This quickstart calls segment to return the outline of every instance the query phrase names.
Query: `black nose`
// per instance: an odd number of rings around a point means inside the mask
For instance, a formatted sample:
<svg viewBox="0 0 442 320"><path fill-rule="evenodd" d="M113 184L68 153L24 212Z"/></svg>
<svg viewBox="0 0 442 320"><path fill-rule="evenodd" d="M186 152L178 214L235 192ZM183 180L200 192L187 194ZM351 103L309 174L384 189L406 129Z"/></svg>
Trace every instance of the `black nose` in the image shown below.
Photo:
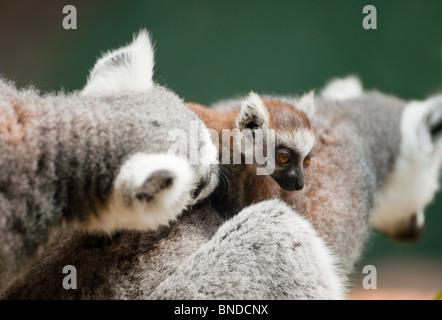
<svg viewBox="0 0 442 320"><path fill-rule="evenodd" d="M302 169L296 168L292 168L281 172L276 172L271 175L274 180L278 183L281 188L287 191L295 191L303 189L304 185L304 177Z"/></svg>
<svg viewBox="0 0 442 320"><path fill-rule="evenodd" d="M296 181L295 184L295 189L298 190L299 190L303 189L304 185L304 181Z"/></svg>
<svg viewBox="0 0 442 320"><path fill-rule="evenodd" d="M298 191L304 188L304 180L302 176L301 177L297 176L288 176L282 179L275 179L283 190L288 191Z"/></svg>
<svg viewBox="0 0 442 320"><path fill-rule="evenodd" d="M400 242L415 242L419 240L422 236L424 231L424 226L423 224L419 225L418 221L417 214L413 216L412 216L409 221L402 229L397 232L392 236L394 240L396 240Z"/></svg>

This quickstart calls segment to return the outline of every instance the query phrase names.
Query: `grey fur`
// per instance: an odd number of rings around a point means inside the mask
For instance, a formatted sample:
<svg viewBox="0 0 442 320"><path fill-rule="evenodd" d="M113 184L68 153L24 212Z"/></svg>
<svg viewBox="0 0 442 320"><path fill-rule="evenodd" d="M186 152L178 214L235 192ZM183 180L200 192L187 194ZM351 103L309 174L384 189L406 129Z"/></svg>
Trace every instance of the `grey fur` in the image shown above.
<svg viewBox="0 0 442 320"><path fill-rule="evenodd" d="M336 254L344 275L348 275L360 256L369 235L369 218L375 202L376 191L380 189L392 168L399 148L400 136L399 126L402 112L405 102L393 97L374 92L368 92L356 99L338 102L324 100L318 96L315 100L316 111L312 121L312 126L316 134L316 145L312 153L312 163L306 172L305 181L306 185L303 190L297 191L296 195L284 193L282 197L297 209L297 212L309 220ZM212 107L225 110L238 110L240 98L217 103ZM292 104L296 101L297 97L278 96L273 98Z"/></svg>
<svg viewBox="0 0 442 320"><path fill-rule="evenodd" d="M283 199L289 204L295 207L298 213L307 218L330 247L337 258L344 276L349 274L362 253L372 228L371 221L379 205L378 200L383 193L393 172L397 169L403 137L401 131L404 110L413 104L376 91L368 91L352 97L338 101L324 99L320 97L315 99L316 112L311 125L316 133L316 145L313 152L312 163L305 178L306 187L295 194L289 194L285 192L275 192L274 197ZM422 104L431 104L426 119L437 119L429 122L441 123L442 102L436 105L434 101L441 101L441 97L429 99ZM211 107L230 111L239 110L241 98L219 102ZM440 170L440 146L442 139L434 142L436 149L429 157L433 159L434 173ZM421 184L402 186L391 186L400 193L402 188L414 189L415 194L420 192ZM293 104L297 97L272 97ZM433 126L427 122L423 122L424 130L430 131ZM410 131L409 135L415 135L417 142L420 138L418 132ZM434 195L430 189L426 196L430 202ZM413 210L423 210L419 202ZM397 221L397 228L401 227L402 221ZM411 148L411 153L420 151ZM416 169L409 165L409 170ZM404 216L408 213L403 211Z"/></svg>
<svg viewBox="0 0 442 320"><path fill-rule="evenodd" d="M162 227L156 231L143 232L125 231L104 243L91 236L75 230L63 230L56 234L48 247L39 258L34 261L23 279L16 282L4 295L3 299L145 299L153 292L154 288L175 271L178 266L213 237L214 232L218 229L222 222L216 213L207 204L196 205L190 212L183 213L177 221L171 223L170 227ZM64 266L69 264L76 267L78 277L76 290L65 290L61 284L66 275L61 272Z"/></svg>
<svg viewBox="0 0 442 320"><path fill-rule="evenodd" d="M146 297L150 299L227 299L343 299L345 293L344 284L341 278L333 257L309 222L278 199L260 202L245 209L221 226L213 238L183 262L173 274L156 287L153 293Z"/></svg>
<svg viewBox="0 0 442 320"><path fill-rule="evenodd" d="M123 90L102 96L98 95L62 94L42 96L34 89L18 90L11 84L0 79L0 268L0 292L21 273L56 228L65 225L78 225L86 229L91 220L99 218L105 208L111 203L115 180L122 165L135 154L143 153L150 154L166 153L172 142L166 140L171 127L180 129L189 134L191 121L199 123L200 134L207 129L194 113L187 109L180 98L165 88L155 85L144 92ZM198 184L210 181L214 166L193 166L195 174L192 188L197 188ZM206 142L201 139L200 147ZM147 202L151 199L137 199Z"/></svg>
<svg viewBox="0 0 442 320"><path fill-rule="evenodd" d="M262 208L261 204L245 209L219 229L221 222L215 212L206 205L195 206L189 213L185 213L171 228L155 233L125 233L110 245L100 248L93 248L93 255L88 247L89 240L83 235L76 233L69 237L60 235L53 244L34 264L23 280L9 290L5 297L10 299L19 298L96 298L100 299L197 298L237 299L248 298L278 299L287 298L332 298L344 295L342 285L361 253L369 234L369 218L378 184L383 184L369 170L376 171L375 161L365 161L365 157L371 157L365 149L364 137L356 135L361 129L358 117L351 114L361 112L353 106L371 108L370 99L378 99L378 107L384 111L389 109L390 98L376 94L367 94L358 104L340 104L318 100L315 125L318 137L323 140L322 149L316 151L306 189L293 203L297 213L275 202L270 207ZM76 265L79 275L78 290L63 290L61 284L63 274L57 274L65 264ZM334 268L332 263L327 269L336 281L334 285L321 278L322 272L318 273L318 261L333 260L334 253L339 268ZM311 246L313 241L321 241L322 237L332 252L321 257ZM392 105L391 113L386 112L392 122L398 122L400 118L397 105ZM372 124L372 128L393 136L391 140L400 133ZM298 214L310 221L321 237L316 237L314 232ZM386 157L378 159L379 163L391 160ZM310 275L307 279L300 270L306 270ZM293 286L294 282L286 283L290 279L297 279L297 285ZM392 156L397 152L393 145L390 152ZM296 241L300 246L286 246ZM324 285L311 285L310 280ZM363 120L366 125L371 126L371 122ZM272 287L269 283L281 284ZM301 236L305 231L309 235Z"/></svg>
<svg viewBox="0 0 442 320"><path fill-rule="evenodd" d="M3 294L3 298L50 299L70 298L83 299L112 299L158 297L155 288L172 274L181 280L183 263L200 272L196 276L202 279L212 277L211 268L198 259L192 259L192 254L217 251L218 245L223 250L212 256L212 262L219 265L215 270L225 274L225 281L235 283L239 280L230 276L223 259L231 246L245 249L244 254L255 258L249 268L237 269L239 278L244 277L251 270L262 271L258 263L261 257L266 257L267 264L277 258L286 266L269 273L263 268L262 280L266 283L274 281L269 275L278 277L281 285L294 276L305 283L297 262L305 259L303 270L316 270L328 265L333 270L333 258L329 256L327 265L313 249L311 260L308 256L316 240L322 248L323 253L328 254L320 239L301 217L281 203L275 202L249 208L218 231L221 221L219 217L207 204L199 204L183 214L177 222L173 222L170 228L163 227L158 231L140 232L126 231L116 236L108 243L96 241L95 237L68 228L55 232L49 245L30 263L26 260L20 267L29 266L23 278L19 279ZM342 298L342 289L339 284L319 290L311 285L298 287L296 284L276 292L274 285L262 289L258 284L252 292L260 292L262 298ZM29 105L37 104L43 109L39 102L45 99L62 99L63 104L81 101L85 106L81 111L90 112L89 98L105 115L117 112L121 103L129 101L136 105L136 97L142 99L143 95L127 96L112 95L103 98L68 96L40 98L36 93L29 92L34 99ZM60 272L66 264L76 266L79 277L77 290L65 290L61 285L63 276ZM152 136L145 140L154 142L164 137L162 130L170 130L178 122L163 114L158 119L152 114L148 114L148 119L162 120L162 129L148 131ZM307 235L307 240L293 238L297 223L305 226L302 232ZM241 298L244 292L232 291L213 295L218 298L227 297ZM86 151L91 151L89 139L96 139L96 131L83 138ZM257 224L267 229L265 238L255 233ZM88 190L86 184L80 184L76 192L83 193ZM66 153L83 154L70 150L73 146L69 144L70 136L66 138L68 145ZM163 151L170 145L162 139L158 146ZM317 281L323 284L326 273L317 274ZM148 144L147 152L158 151L155 144ZM136 130L142 130L143 124L133 119ZM106 153L96 160L98 165L100 161L108 162ZM189 284L195 280L194 276L184 276ZM106 167L107 175L116 174L114 168L110 166L110 173ZM286 231L273 235L283 224ZM245 235L238 239L237 231L241 228ZM118 145L126 152L133 152L129 147ZM57 117L47 118L48 123L54 123ZM33 223L32 218L25 216L26 223ZM177 105L173 107L175 115L181 106ZM249 277L247 281L252 282L260 277L257 273L258 278ZM281 253L275 249L282 245L284 249ZM333 271L329 271L332 277L339 282ZM172 298L172 295L159 295L163 298ZM42 233L46 236L50 232L49 228ZM55 188L55 194L64 189ZM24 230L23 236L28 236L28 230ZM84 171L82 175L89 175L90 171ZM71 219L77 219L74 211ZM300 242L292 245L294 239ZM4 272L9 272L10 264ZM88 200L87 192L83 197ZM117 104L113 109L110 104ZM5 233L11 232L7 227ZM256 249L262 245L263 250ZM236 263L242 264L239 258ZM60 127L64 128L62 121Z"/></svg>
<svg viewBox="0 0 442 320"><path fill-rule="evenodd" d="M78 231L66 229L55 235L47 249L33 261L23 278L8 289L2 298L51 299L111 299L184 298L251 299L340 298L344 294L343 279L351 270L361 253L369 234L369 220L378 193L387 180L395 161L401 136L398 129L405 102L377 93L369 93L355 100L342 102L335 102L319 99L315 102L317 110L313 122L319 143L306 179L306 187L294 197L284 193L274 195L292 204L291 209L277 200L259 203L246 209L224 224L206 202L195 205L168 228L164 227L157 231L141 232L126 231L109 244L102 246L91 243L91 237ZM68 264L76 266L78 274L78 290L65 290L62 286L62 267ZM164 123L164 129L173 127L169 115ZM157 139L157 131L152 131L152 140ZM373 155L374 146L381 153Z"/></svg>

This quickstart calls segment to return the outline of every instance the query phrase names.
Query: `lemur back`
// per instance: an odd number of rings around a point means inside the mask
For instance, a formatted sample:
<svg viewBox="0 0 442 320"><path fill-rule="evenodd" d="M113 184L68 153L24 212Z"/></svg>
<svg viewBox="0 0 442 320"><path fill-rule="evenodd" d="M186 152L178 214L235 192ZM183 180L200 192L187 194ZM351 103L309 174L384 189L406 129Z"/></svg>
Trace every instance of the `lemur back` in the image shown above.
<svg viewBox="0 0 442 320"><path fill-rule="evenodd" d="M168 148L171 144L167 139L170 126L166 124L175 118L176 128L189 132L192 121L197 122L200 136L208 138L198 141L198 146L207 153L199 156L209 158L216 164L216 150L202 121L184 105L183 101L172 92L152 82L153 50L147 32L141 31L130 45L109 53L99 59L89 78L86 87L80 92L42 95L34 89L18 90L13 84L0 80L0 293L20 274L49 240L53 233L62 226L77 227L90 233L111 234L122 229L154 230L173 221L184 209L210 194L216 184L216 167L208 163L190 164L187 158L167 154ZM186 148L188 142L181 142Z"/></svg>
<svg viewBox="0 0 442 320"><path fill-rule="evenodd" d="M241 110L229 112L210 109L200 105L188 103L189 108L196 112L205 123L208 128L214 131L213 140L219 146L220 182L210 199L212 204L223 217L228 218L237 213L248 204L252 198L257 202L262 199L270 199L275 191L262 181L271 180L282 189L288 192L300 190L304 187L304 172L310 164L311 153L314 143L314 135L310 122L314 112L313 93L308 94L292 104L285 103L274 99L261 99L256 93L251 93L242 103ZM268 172L258 175L258 164L256 158L257 152L265 155ZM264 141L261 145L258 140L258 130L263 134L259 137ZM247 150L246 143L252 143L254 147ZM239 163L235 156L237 151L241 156ZM224 136L224 130L231 131L230 135ZM274 136L266 135L273 130ZM247 156L254 162L247 162ZM251 139L247 140L247 133Z"/></svg>

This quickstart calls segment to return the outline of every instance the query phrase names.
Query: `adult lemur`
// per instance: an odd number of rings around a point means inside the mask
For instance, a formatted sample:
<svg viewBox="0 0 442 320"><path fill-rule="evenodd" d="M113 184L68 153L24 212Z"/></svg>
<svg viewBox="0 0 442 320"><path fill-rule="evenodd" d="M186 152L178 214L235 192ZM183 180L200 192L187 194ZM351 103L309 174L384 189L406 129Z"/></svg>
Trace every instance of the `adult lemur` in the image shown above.
<svg viewBox="0 0 442 320"><path fill-rule="evenodd" d="M292 209L277 200L264 201L246 208L224 224L207 203L199 203L184 213L168 228L163 227L157 232L124 232L109 245L104 247L91 246L87 236L80 232L65 230L55 236L51 244L32 265L23 277L5 292L3 298L114 298L118 299L181 298L261 299L340 298L344 297L343 278L352 268L360 254L371 224L386 230L404 230L404 221L414 221L411 216L431 201L437 186L437 173L440 167L441 149L440 129L442 120L442 97L435 97L422 102L408 103L376 92L361 93L349 100L337 102L332 99L316 98L316 112L312 124L321 145L307 174L308 186L295 194L299 195ZM422 184L398 184L401 173L420 168L416 178L428 177L433 183L425 190L421 190ZM63 289L63 267L68 264L77 267L77 290ZM394 196L405 192L409 196L406 208L396 202ZM342 272L338 272L335 262L342 266ZM393 209L398 215L389 215ZM173 128L168 120L166 126Z"/></svg>
<svg viewBox="0 0 442 320"><path fill-rule="evenodd" d="M186 207L207 196L216 185L216 170L217 152L204 125L183 103L176 95L152 82L153 54L148 34L142 30L131 45L122 50L109 53L99 60L91 73L88 84L81 93L42 96L33 89L19 91L11 84L0 79L0 291L19 274L47 241L53 230L62 225L77 226L89 232L112 233L117 230L154 230L176 218ZM167 139L170 121L175 122L175 127L189 133L191 121L199 125L199 163L190 165L186 158L167 154L163 141ZM141 57L133 52L146 52Z"/></svg>
<svg viewBox="0 0 442 320"><path fill-rule="evenodd" d="M158 231L140 232L127 231L113 237L113 241L107 246L91 244L90 237L82 232L66 228L55 234L48 247L31 264L24 276L3 293L3 298L25 298L29 299L62 298L166 298L185 297L186 291L181 289L168 291L167 279L179 275L185 278L175 285L189 285L189 289L204 284L210 268L226 274L218 279L223 283L228 275L228 282L216 288L206 287L210 294L202 290L185 298L312 298L342 298L344 289L335 269L334 258L308 222L280 201L274 200L249 207L232 220L221 227L222 221L208 203L196 204L169 227L162 227ZM141 65L149 65L152 53L149 45L137 46L138 41L148 41L147 37L136 38L133 44L108 54L98 62L83 93L91 94L90 88L95 88L94 93L97 104L104 100L103 109L120 96L111 92L121 92L126 102L132 102L131 96L138 85L130 76L150 77L149 73L140 73L133 61L139 61ZM173 141L167 140L164 131L175 129L178 119L171 121L171 116L181 117L177 108L167 115L156 109L165 107L166 101L158 98L158 104L151 105L152 113L145 109L149 119L155 111L159 114L161 130L151 130L151 135L145 142L157 151L169 151ZM64 275L62 271L65 265L75 265L78 276L76 290L67 290L62 286ZM185 264L195 265L206 270L200 273L201 281L194 282L194 275L185 276L179 271ZM206 182L196 188L205 196L212 187L208 175L215 170L207 172ZM113 82L125 70L125 81ZM106 92L106 96L101 98L100 87ZM195 171L203 170L206 166L201 167L193 166ZM303 261L303 267L299 268L298 261ZM238 281L246 285L237 287ZM195 195L194 189L190 189L190 194ZM133 125L142 125L138 120ZM227 256L235 261L226 261ZM230 270L221 270L228 265ZM147 201L146 197L141 197L141 201ZM235 267L238 262L243 268ZM275 269L274 262L280 263ZM122 214L131 214L125 210Z"/></svg>

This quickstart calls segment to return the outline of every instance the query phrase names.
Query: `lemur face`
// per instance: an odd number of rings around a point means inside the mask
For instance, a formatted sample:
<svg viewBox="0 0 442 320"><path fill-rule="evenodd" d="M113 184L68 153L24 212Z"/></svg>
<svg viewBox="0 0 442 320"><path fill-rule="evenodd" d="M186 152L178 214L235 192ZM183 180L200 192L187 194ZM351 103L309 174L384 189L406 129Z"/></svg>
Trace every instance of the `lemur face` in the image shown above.
<svg viewBox="0 0 442 320"><path fill-rule="evenodd" d="M310 165L311 157L311 153L315 140L314 134L311 128L310 122L314 112L314 102L313 93L309 93L301 98L295 106L273 99L262 99L257 95L252 93L244 103L239 117L237 121L239 130L248 129L274 130L275 136L275 144L274 157L270 157L275 163L274 170L270 175L280 186L283 190L290 191L301 190L304 186L304 171Z"/></svg>
<svg viewBox="0 0 442 320"><path fill-rule="evenodd" d="M275 160L276 164L274 173L271 176L280 186L283 190L290 191L301 190L304 186L304 170L307 169L311 161L311 155L310 151L305 157L299 150L279 145L275 151Z"/></svg>
<svg viewBox="0 0 442 320"><path fill-rule="evenodd" d="M275 129L275 170L271 175L274 180L279 184L282 189L289 191L301 190L304 186L304 172L310 164L311 160L311 151L313 147L315 139L313 132L310 125L310 120L306 113L290 105L275 100L267 99L264 102L268 109L270 114L270 128Z"/></svg>

